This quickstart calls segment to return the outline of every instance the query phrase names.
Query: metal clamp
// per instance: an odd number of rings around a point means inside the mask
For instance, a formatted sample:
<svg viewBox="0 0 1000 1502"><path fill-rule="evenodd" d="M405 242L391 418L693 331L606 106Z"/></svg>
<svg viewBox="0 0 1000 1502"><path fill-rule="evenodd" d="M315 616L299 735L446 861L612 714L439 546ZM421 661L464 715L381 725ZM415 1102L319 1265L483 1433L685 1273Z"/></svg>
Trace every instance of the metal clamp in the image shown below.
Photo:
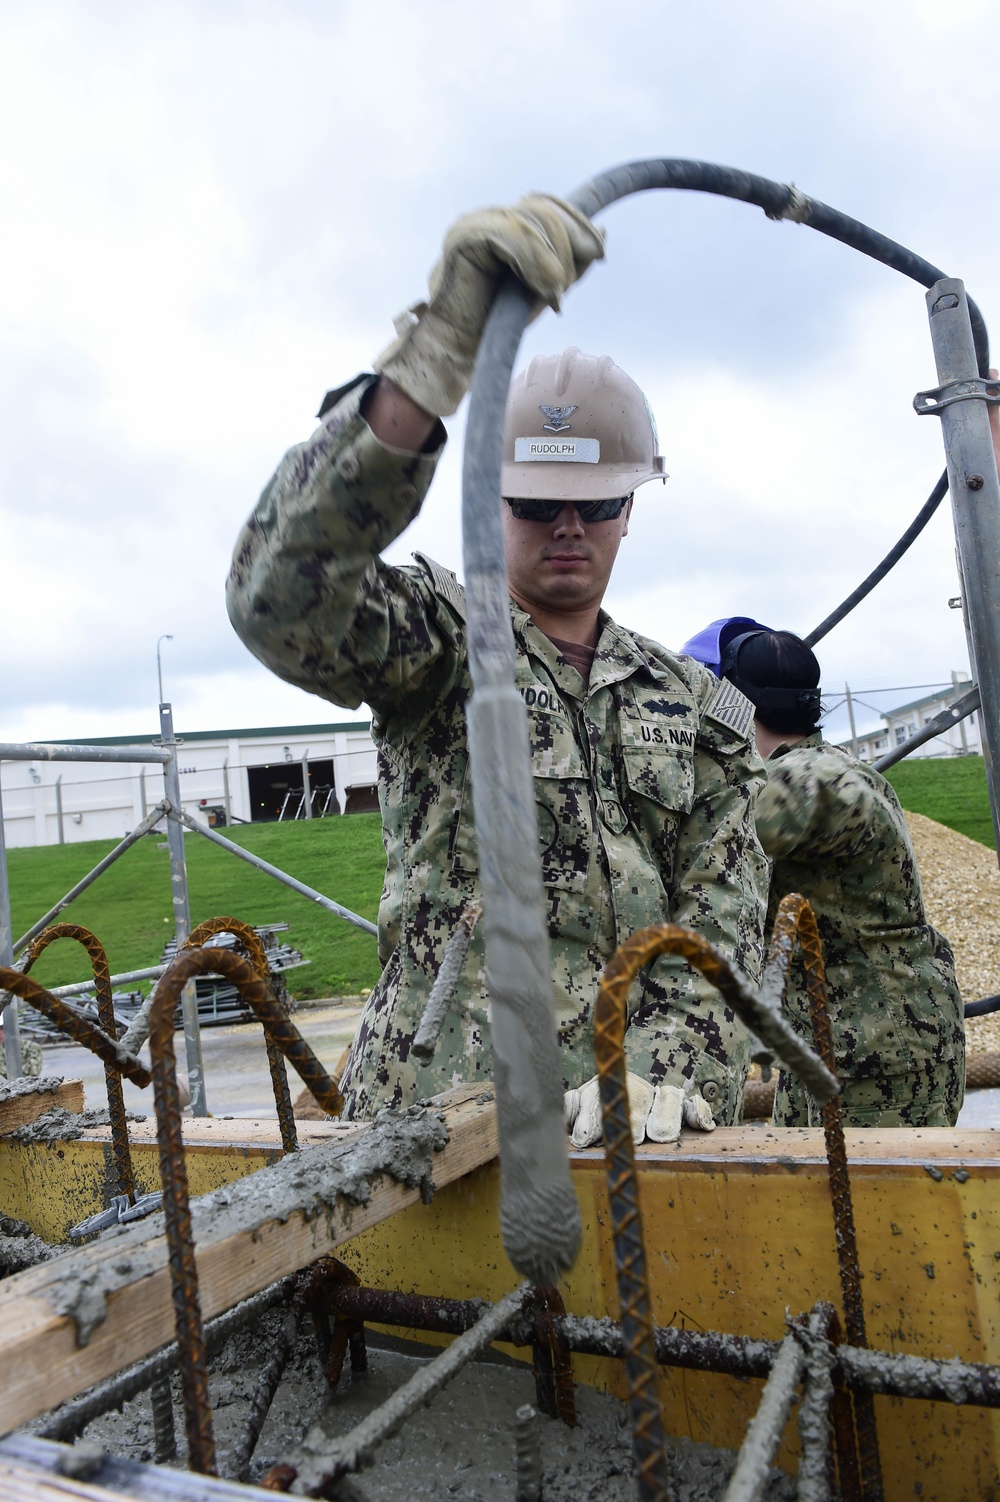
<svg viewBox="0 0 1000 1502"><path fill-rule="evenodd" d="M147 1216L162 1208L163 1195L161 1190L139 1195L131 1205L126 1195L116 1195L108 1208L89 1217L70 1229L68 1234L71 1239L77 1240L119 1224L124 1224Z"/></svg>
<svg viewBox="0 0 1000 1502"><path fill-rule="evenodd" d="M913 406L918 415L937 414L945 407L961 401L981 400L992 406L1000 405L1000 384L995 380L976 378L951 381L939 387L917 393L913 400Z"/></svg>

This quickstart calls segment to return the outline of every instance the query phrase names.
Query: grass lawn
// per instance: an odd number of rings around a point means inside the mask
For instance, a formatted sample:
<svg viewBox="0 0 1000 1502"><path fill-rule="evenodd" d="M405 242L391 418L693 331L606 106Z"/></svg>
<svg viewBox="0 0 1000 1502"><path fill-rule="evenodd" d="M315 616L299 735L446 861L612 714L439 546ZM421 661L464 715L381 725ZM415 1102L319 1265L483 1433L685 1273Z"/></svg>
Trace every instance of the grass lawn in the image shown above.
<svg viewBox="0 0 1000 1502"><path fill-rule="evenodd" d="M251 923L286 921L290 926L286 939L312 963L288 973L290 992L301 999L356 993L375 984L379 971L375 939L191 832L185 836L192 925L216 915L232 916ZM359 814L308 822L239 826L225 831L226 836L362 916L375 922L385 866L379 815ZM156 964L173 925L166 837L153 834L135 845L68 908L61 917L91 929L104 944L113 974ZM115 842L95 841L63 846L17 849L8 852L14 936L18 937L99 861ZM45 985L59 985L86 978L90 968L81 947L68 941L59 941L43 954L32 972Z"/></svg>
<svg viewBox="0 0 1000 1502"><path fill-rule="evenodd" d="M192 833L185 836L192 923L220 914L255 923L286 921L291 926L287 938L311 963L288 974L292 994L303 999L353 993L373 986L380 972L374 939ZM370 921L375 921L385 868L378 814L361 814L308 822L237 826L226 835ZM156 964L172 927L168 855L164 836L150 835L130 850L66 911L63 917L91 929L104 944L113 974ZM991 847L995 845L982 757L905 760L887 774L905 808L926 815ZM8 851L14 937L26 930L112 847L108 841ZM63 940L46 951L33 972L43 984L58 985L86 978L88 966L80 947Z"/></svg>
<svg viewBox="0 0 1000 1502"><path fill-rule="evenodd" d="M905 809L923 814L994 849L995 838L987 790L983 758L979 755L952 759L910 758L889 769L886 775Z"/></svg>

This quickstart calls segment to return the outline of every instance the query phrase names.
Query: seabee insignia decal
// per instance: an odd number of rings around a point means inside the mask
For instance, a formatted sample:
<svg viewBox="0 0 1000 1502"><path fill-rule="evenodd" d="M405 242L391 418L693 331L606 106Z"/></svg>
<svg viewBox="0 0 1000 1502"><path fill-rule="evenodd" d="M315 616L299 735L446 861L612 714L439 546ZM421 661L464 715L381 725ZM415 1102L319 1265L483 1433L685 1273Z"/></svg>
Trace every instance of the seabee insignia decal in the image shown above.
<svg viewBox="0 0 1000 1502"><path fill-rule="evenodd" d="M544 430L556 433L567 431L571 426L567 419L578 410L578 405L560 406L552 406L541 404L539 409L548 420L543 425Z"/></svg>

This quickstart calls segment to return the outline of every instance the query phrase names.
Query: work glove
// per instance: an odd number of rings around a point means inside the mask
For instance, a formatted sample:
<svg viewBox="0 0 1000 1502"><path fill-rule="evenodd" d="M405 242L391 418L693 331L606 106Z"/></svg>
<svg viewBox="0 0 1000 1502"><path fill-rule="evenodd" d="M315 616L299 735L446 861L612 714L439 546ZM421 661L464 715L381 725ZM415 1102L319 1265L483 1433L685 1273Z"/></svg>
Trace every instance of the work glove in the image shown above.
<svg viewBox="0 0 1000 1502"><path fill-rule="evenodd" d="M644 1140L665 1143L677 1141L682 1125L704 1131L713 1131L715 1126L711 1107L689 1080L683 1088L672 1085L654 1086L629 1071L626 1076L633 1141L638 1145ZM592 1147L602 1139L602 1121L598 1080L596 1076L580 1087L564 1092L564 1120L574 1146L580 1148Z"/></svg>
<svg viewBox="0 0 1000 1502"><path fill-rule="evenodd" d="M373 369L390 379L423 410L438 417L454 413L469 387L481 335L501 276L510 267L537 298L535 316L547 305L559 310L562 295L604 251L604 235L583 214L555 197L533 193L512 206L481 209L458 219L446 236L442 254L429 279L430 302L419 303L395 320L398 338L378 356Z"/></svg>

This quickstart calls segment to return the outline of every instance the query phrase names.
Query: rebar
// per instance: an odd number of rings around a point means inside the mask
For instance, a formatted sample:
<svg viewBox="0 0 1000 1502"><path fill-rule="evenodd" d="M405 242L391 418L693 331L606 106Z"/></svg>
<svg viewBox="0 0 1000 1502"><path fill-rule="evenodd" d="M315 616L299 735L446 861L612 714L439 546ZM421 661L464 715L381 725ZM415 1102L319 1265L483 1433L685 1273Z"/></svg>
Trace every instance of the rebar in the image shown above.
<svg viewBox="0 0 1000 1502"><path fill-rule="evenodd" d="M182 1381L189 1469L216 1476L215 1446L208 1392L207 1359L195 1261L187 1173L181 1132L181 1108L173 1046L174 1014L183 985L205 967L205 958L225 956L240 967L241 978L254 975L248 963L227 950L197 950L179 955L157 986L149 1016L149 1036L167 1241L179 1364ZM238 988L241 980L231 976Z"/></svg>
<svg viewBox="0 0 1000 1502"><path fill-rule="evenodd" d="M830 1318L834 1312L831 1306L820 1304L808 1315L789 1321L791 1332L802 1348L805 1360L805 1379L798 1414L798 1430L801 1450L797 1479L798 1502L830 1502L832 1491L832 1408L835 1392L832 1374L835 1358L829 1331Z"/></svg>
<svg viewBox="0 0 1000 1502"><path fill-rule="evenodd" d="M307 1496L321 1496L325 1487L363 1465L374 1453L381 1442L396 1432L409 1416L423 1406L486 1346L503 1337L505 1329L530 1298L531 1285L522 1284L490 1308L473 1328L454 1340L450 1346L427 1364L395 1392L389 1399L346 1434L337 1437L326 1452L317 1456L300 1470L298 1479Z"/></svg>
<svg viewBox="0 0 1000 1502"><path fill-rule="evenodd" d="M758 1409L750 1423L733 1472L722 1502L758 1502L764 1485L805 1364L805 1354L793 1335L789 1335L782 1343L763 1392Z"/></svg>
<svg viewBox="0 0 1000 1502"><path fill-rule="evenodd" d="M541 1437L537 1411L529 1404L519 1407L515 1416L515 1502L538 1502L541 1497L542 1469Z"/></svg>
<svg viewBox="0 0 1000 1502"><path fill-rule="evenodd" d="M79 1397L62 1405L36 1430L39 1438L66 1443L74 1441L92 1421L129 1401L174 1370L178 1361L177 1343L171 1343L156 1354L134 1365ZM209 1356L215 1354L236 1330L255 1320L275 1304L287 1301L294 1289L295 1277L289 1275L214 1318L205 1325L206 1350Z"/></svg>
<svg viewBox="0 0 1000 1502"><path fill-rule="evenodd" d="M868 1344L842 1110L839 1095L822 1102L822 1114L847 1341L853 1346L865 1348ZM776 916L770 954L790 953L793 939L800 944L815 1048L832 1074L837 1068L821 943L814 913L805 898L795 893L783 897ZM862 1489L866 1502L880 1502L883 1494L880 1459L873 1401L867 1393L857 1393L853 1399L858 1437Z"/></svg>
<svg viewBox="0 0 1000 1502"><path fill-rule="evenodd" d="M612 1218L615 1264L625 1346L624 1362L639 1502L666 1502L670 1495L666 1443L653 1332L654 1326L645 1253L634 1146L629 1111L624 1044L629 989L640 967L686 932L671 926L645 930L620 946L604 970L594 1013L594 1039L602 1111L608 1193Z"/></svg>
<svg viewBox="0 0 1000 1502"><path fill-rule="evenodd" d="M547 1417L560 1419L569 1427L575 1427L577 1422L572 1360L568 1346L556 1328L554 1316L565 1314L564 1302L558 1290L552 1288L535 1290L533 1357L533 1368L538 1408Z"/></svg>
<svg viewBox="0 0 1000 1502"><path fill-rule="evenodd" d="M169 1375L163 1375L154 1380L150 1390L154 1435L154 1464L164 1464L176 1458L177 1451L174 1418L172 1389Z"/></svg>
<svg viewBox="0 0 1000 1502"><path fill-rule="evenodd" d="M185 939L182 949L196 948L204 945L208 939L220 933L231 933L267 989L269 999L287 1018L287 1009L270 992L270 970L265 948L259 936L251 926L231 917L218 916L201 922ZM283 1149L286 1154L298 1150L297 1133L283 1055L265 1028L265 1040L268 1063Z"/></svg>
<svg viewBox="0 0 1000 1502"><path fill-rule="evenodd" d="M324 1257L298 1274L291 1305L267 1358L261 1368L251 1403L250 1412L244 1429L231 1452L229 1462L231 1472L235 1480L247 1480L250 1461L287 1364L296 1346L305 1316L324 1282L338 1277L342 1265L333 1258Z"/></svg>
<svg viewBox="0 0 1000 1502"><path fill-rule="evenodd" d="M82 945L90 957L97 998L98 1018L101 1028L111 1038L115 1037L116 1029L109 968L105 950L94 934L86 928L68 923L59 923L45 929L32 938L22 961L22 971L27 973L50 944L60 938L70 938ZM135 1203L135 1187L123 1091L121 1069L105 1059L105 1077L115 1170L119 1194L124 1195L130 1204Z"/></svg>
<svg viewBox="0 0 1000 1502"><path fill-rule="evenodd" d="M411 1053L422 1065L431 1062L468 950L473 932L482 912L482 903L478 900L471 900L464 908L447 942L440 966L411 1046Z"/></svg>
<svg viewBox="0 0 1000 1502"><path fill-rule="evenodd" d="M839 1331L835 1317L829 1327L835 1350L834 1378L848 1389L902 1397L1000 1409L1000 1366L867 1351L839 1343ZM491 1306L480 1300L462 1300L340 1284L327 1284L321 1292L322 1305L338 1318L455 1335L471 1330ZM781 1342L716 1332L658 1326L653 1330L657 1364L681 1369L723 1373L740 1379L768 1377ZM618 1359L626 1353L622 1324L610 1318L554 1314L553 1328L569 1352ZM534 1315L530 1311L512 1319L503 1339L514 1346L530 1347L535 1339Z"/></svg>
<svg viewBox="0 0 1000 1502"><path fill-rule="evenodd" d="M127 1052L120 1043L21 971L0 966L0 992L7 991L27 1002L45 1015L63 1032L77 1043L93 1052L105 1062L119 1069L129 1080L140 1088L146 1088L153 1076L140 1061Z"/></svg>

